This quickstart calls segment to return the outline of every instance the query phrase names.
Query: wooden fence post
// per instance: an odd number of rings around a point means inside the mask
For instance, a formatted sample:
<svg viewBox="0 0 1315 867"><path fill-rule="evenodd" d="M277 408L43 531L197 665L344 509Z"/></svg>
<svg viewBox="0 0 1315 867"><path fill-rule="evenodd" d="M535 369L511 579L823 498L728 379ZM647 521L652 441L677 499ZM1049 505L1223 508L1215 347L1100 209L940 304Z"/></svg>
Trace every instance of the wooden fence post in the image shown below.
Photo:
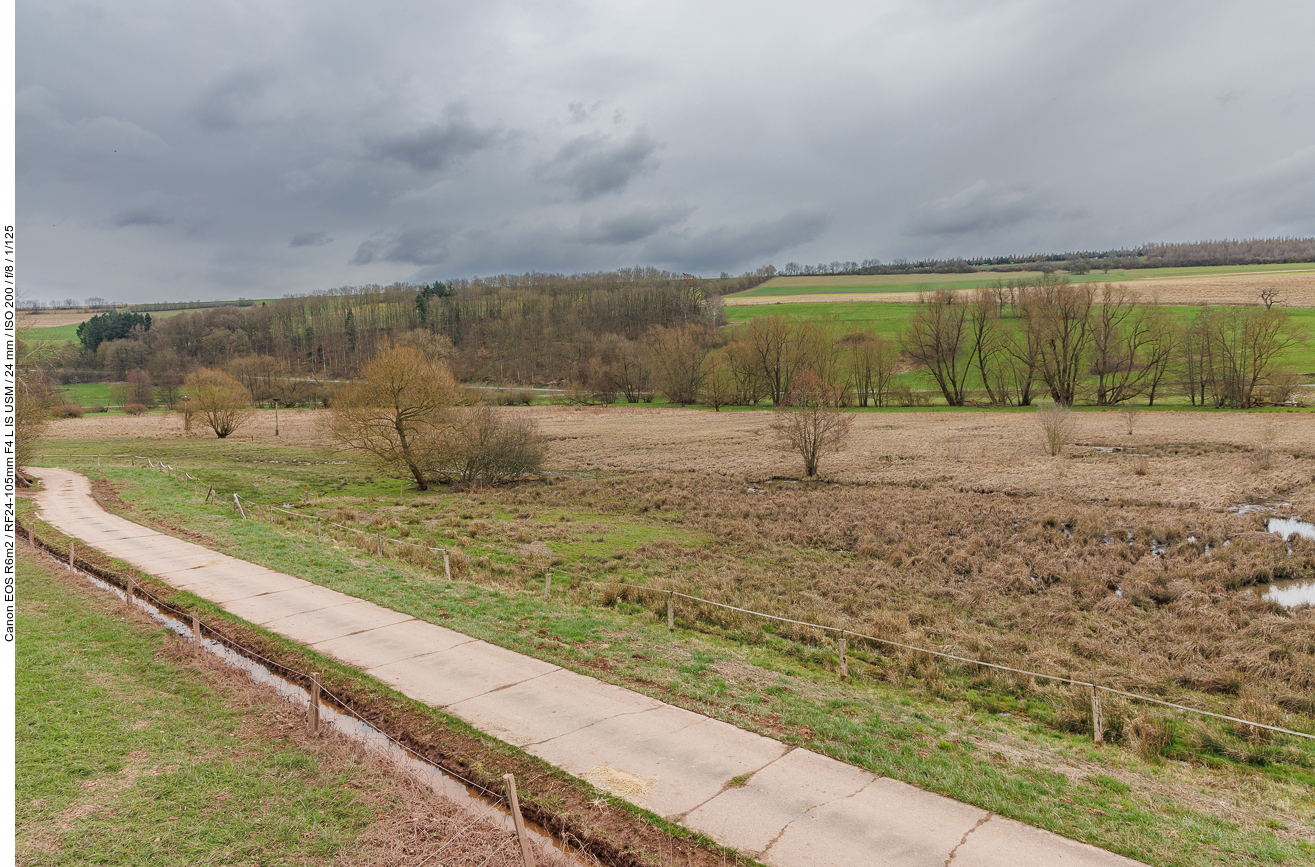
<svg viewBox="0 0 1315 867"><path fill-rule="evenodd" d="M205 499L205 503L209 504L214 494L214 489L212 484L208 489L208 492Z"/></svg>
<svg viewBox="0 0 1315 867"><path fill-rule="evenodd" d="M196 614L192 614L191 618L192 630L195 643L195 651L200 652L202 648L202 637L201 626L199 618Z"/></svg>
<svg viewBox="0 0 1315 867"><path fill-rule="evenodd" d="M135 594L135 581L131 576L126 579L126 602L130 609L133 605Z"/></svg>
<svg viewBox="0 0 1315 867"><path fill-rule="evenodd" d="M443 552L443 558L445 577L449 582L451 579L451 575L449 553L446 549Z"/></svg>
<svg viewBox="0 0 1315 867"><path fill-rule="evenodd" d="M1103 743L1103 714L1096 686L1092 685L1090 694L1092 711L1093 731L1093 739L1095 743Z"/></svg>
<svg viewBox="0 0 1315 867"><path fill-rule="evenodd" d="M322 540L323 519L317 519L317 541Z"/></svg>
<svg viewBox="0 0 1315 867"><path fill-rule="evenodd" d="M75 542L70 538L68 552L68 563L70 568L74 567L75 561Z"/></svg>
<svg viewBox="0 0 1315 867"><path fill-rule="evenodd" d="M512 817L521 848L522 857L525 867L535 867L535 862L530 842L519 807L514 775L509 773L504 775Z"/></svg>
<svg viewBox="0 0 1315 867"><path fill-rule="evenodd" d="M320 726L320 709L321 687L317 671L310 674L311 684L307 715L307 730L310 735L318 737Z"/></svg>
<svg viewBox="0 0 1315 867"><path fill-rule="evenodd" d="M383 542L381 533L377 533L377 557L382 558L383 554Z"/></svg>
<svg viewBox="0 0 1315 867"><path fill-rule="evenodd" d="M840 676L843 680L848 678L847 655L847 641L844 636L844 630L842 629L840 638L838 644L839 650L840 672Z"/></svg>
<svg viewBox="0 0 1315 867"><path fill-rule="evenodd" d="M543 602L549 602L550 594L552 583L552 577L551 570L548 570L544 587L543 596Z"/></svg>
<svg viewBox="0 0 1315 867"><path fill-rule="evenodd" d="M672 591L669 590L667 604L667 623L669 631L674 631L674 595Z"/></svg>
<svg viewBox="0 0 1315 867"><path fill-rule="evenodd" d="M247 517L244 510L240 502L238 495L234 492L233 497L234 503L240 514L245 521Z"/></svg>

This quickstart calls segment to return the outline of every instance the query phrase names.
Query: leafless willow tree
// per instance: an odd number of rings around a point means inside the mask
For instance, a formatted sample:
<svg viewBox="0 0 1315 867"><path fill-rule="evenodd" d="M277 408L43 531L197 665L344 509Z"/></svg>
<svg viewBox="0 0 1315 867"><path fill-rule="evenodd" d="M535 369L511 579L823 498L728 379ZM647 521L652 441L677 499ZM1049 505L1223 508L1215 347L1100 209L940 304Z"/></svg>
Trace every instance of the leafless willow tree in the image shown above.
<svg viewBox="0 0 1315 867"><path fill-rule="evenodd" d="M775 411L771 427L781 448L798 453L804 461L806 475L811 478L817 475L821 457L824 453L840 451L848 441L854 417L839 410L844 388L827 384L821 377L808 369L796 376L782 403Z"/></svg>
<svg viewBox="0 0 1315 867"><path fill-rule="evenodd" d="M924 367L940 389L949 406L965 405L969 375L972 369L972 359L968 350L968 305L963 303L950 291L938 290L920 298L920 305L904 334L903 345L913 360Z"/></svg>

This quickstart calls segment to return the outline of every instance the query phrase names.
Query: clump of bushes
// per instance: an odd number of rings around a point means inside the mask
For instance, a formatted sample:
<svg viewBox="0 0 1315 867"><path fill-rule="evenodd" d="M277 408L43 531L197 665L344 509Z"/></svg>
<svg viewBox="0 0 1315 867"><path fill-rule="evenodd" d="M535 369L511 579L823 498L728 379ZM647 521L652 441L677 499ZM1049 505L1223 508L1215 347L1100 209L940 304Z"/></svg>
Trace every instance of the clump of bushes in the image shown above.
<svg viewBox="0 0 1315 867"><path fill-rule="evenodd" d="M535 398L535 392L531 389L505 389L497 393L496 401L499 405L508 406L528 406L532 404Z"/></svg>
<svg viewBox="0 0 1315 867"><path fill-rule="evenodd" d="M147 412L147 408L144 404L138 403L130 403L124 406L124 410L128 415L139 416Z"/></svg>
<svg viewBox="0 0 1315 867"><path fill-rule="evenodd" d="M85 408L85 411L91 413L104 413L108 412L107 406L99 404L95 404Z"/></svg>
<svg viewBox="0 0 1315 867"><path fill-rule="evenodd" d="M51 417L57 419L79 418L83 416L85 410L79 404L73 403L64 403L51 408L49 412Z"/></svg>

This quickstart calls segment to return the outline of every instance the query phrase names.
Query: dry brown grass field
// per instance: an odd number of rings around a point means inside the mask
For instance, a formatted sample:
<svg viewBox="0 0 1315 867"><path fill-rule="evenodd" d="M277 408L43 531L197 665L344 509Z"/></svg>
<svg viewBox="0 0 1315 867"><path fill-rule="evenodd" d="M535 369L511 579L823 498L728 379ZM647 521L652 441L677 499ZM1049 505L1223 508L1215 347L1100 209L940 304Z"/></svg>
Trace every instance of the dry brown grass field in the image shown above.
<svg viewBox="0 0 1315 867"><path fill-rule="evenodd" d="M57 327L77 324L86 321L96 314L92 311L61 310L45 312L35 315L29 312L19 311L16 317L16 327L20 329L40 327Z"/></svg>
<svg viewBox="0 0 1315 867"><path fill-rule="evenodd" d="M630 522L656 522L691 541L644 543L628 554L627 565L658 574L687 591L754 608L1002 662L1168 694L1184 689L1232 697L1254 689L1259 714L1315 713L1315 610L1285 610L1246 588L1275 579L1315 576L1315 543L1264 534L1264 515L1235 512L1244 503L1270 504L1270 514L1315 516L1315 448L1311 413L1138 412L1129 435L1126 416L1117 411L1077 413L1074 438L1058 457L1047 456L1032 412L891 412L858 414L850 447L822 461L823 482L800 481L800 460L774 447L767 412L706 412L664 408L527 408L551 441L552 484L512 486L487 494L510 508L587 509ZM53 422L49 435L58 438L183 438L178 416L89 418ZM326 448L322 412L292 411L280 415L281 437L273 438L273 413L263 413L234 440ZM480 540L515 550L560 541L558 527L509 518L481 527Z"/></svg>

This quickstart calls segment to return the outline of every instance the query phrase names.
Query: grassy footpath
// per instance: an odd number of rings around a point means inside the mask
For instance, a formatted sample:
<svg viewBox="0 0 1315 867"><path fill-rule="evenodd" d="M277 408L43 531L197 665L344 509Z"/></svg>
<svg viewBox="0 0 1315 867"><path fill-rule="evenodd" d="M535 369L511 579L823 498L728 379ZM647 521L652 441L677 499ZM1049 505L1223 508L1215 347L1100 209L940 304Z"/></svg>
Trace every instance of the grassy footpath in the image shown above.
<svg viewBox="0 0 1315 867"><path fill-rule="evenodd" d="M861 653L851 659L856 683L837 683L830 649L770 638L753 644L685 628L669 634L655 616L660 605L608 601L603 583L556 582L555 598L545 605L530 588L541 578L498 569L490 554L476 554L464 580L445 581L439 568L371 557L342 538L315 545L313 532L237 519L230 511L193 502L189 491L157 473L107 468L103 473L125 503L112 507L247 559L660 698L1041 827L1155 864L1315 863L1315 781L1306 747L1287 749L1289 761L1252 766L1232 761L1197 766L1139 755L1127 749L1093 747L1087 735L1051 725L1055 712L1072 698L1056 694L1051 705L1011 692L1007 684L981 685L971 694L936 680L891 684L869 679ZM336 502L401 520L395 488L355 466L269 464L252 466L194 455L186 466L231 490L266 500L307 491L334 496ZM441 493L421 498L460 507L467 531L500 513L466 495ZM671 532L655 522L639 535L655 538ZM580 550L580 560L597 559L596 552Z"/></svg>

